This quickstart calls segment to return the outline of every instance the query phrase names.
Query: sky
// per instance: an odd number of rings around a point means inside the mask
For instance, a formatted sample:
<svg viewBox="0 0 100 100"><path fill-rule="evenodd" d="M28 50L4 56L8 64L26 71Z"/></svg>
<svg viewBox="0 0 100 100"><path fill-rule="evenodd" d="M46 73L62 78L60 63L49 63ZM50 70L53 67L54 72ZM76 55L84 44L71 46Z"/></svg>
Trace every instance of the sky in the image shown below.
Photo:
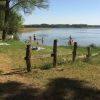
<svg viewBox="0 0 100 100"><path fill-rule="evenodd" d="M48 0L49 4L49 7L46 9L42 9L34 8L36 9L31 12L33 13L29 15L23 15L24 19L24 24L44 24L42 23L51 24L83 24L96 25L100 25L100 0Z"/></svg>

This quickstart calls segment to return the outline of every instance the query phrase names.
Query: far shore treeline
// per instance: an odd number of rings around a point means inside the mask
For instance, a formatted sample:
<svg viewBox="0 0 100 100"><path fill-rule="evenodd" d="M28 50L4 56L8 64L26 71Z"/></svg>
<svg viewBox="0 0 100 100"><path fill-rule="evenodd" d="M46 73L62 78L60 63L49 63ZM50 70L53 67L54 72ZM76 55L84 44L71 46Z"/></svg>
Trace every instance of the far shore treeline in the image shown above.
<svg viewBox="0 0 100 100"><path fill-rule="evenodd" d="M100 25L94 25L80 24L34 24L30 25L23 25L25 29L26 28L100 28Z"/></svg>

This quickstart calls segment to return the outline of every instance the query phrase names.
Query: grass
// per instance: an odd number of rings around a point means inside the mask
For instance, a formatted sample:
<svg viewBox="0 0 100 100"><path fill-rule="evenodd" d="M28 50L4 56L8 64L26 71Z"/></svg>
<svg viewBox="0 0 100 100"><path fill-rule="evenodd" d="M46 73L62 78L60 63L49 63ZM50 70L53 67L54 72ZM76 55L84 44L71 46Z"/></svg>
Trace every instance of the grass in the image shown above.
<svg viewBox="0 0 100 100"><path fill-rule="evenodd" d="M11 41L4 41L9 44L11 45L5 46L0 46L0 100L6 100L4 99L11 100L22 100L24 97L24 100L33 100L34 97L34 100L73 100L99 100L100 98L100 74L100 55L97 56L92 58L87 62L82 59L77 59L73 64L71 60L72 47L64 47L62 46L58 47L58 54L63 54L59 56L58 57L58 61L57 68L52 68L52 57L37 59L33 59L31 60L32 64L32 72L30 73L26 73L26 66L24 58L25 56L25 52L26 44L23 42L9 40ZM32 52L32 56L34 57L42 55L51 54L52 52L52 47L48 46L41 46L45 48L44 50L38 51L30 51ZM86 54L86 48L80 47L78 50L77 54L80 55ZM92 53L96 53L100 51L100 47L94 47L91 49ZM35 45L37 44L32 44Z"/></svg>

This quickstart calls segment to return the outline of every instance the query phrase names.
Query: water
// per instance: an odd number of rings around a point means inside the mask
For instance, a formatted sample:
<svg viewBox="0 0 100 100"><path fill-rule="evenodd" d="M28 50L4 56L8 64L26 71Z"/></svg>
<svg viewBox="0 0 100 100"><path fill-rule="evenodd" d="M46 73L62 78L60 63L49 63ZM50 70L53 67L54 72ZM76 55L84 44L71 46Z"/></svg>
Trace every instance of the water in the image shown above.
<svg viewBox="0 0 100 100"><path fill-rule="evenodd" d="M56 39L58 40L58 45L67 45L68 43L69 38L70 34L71 36L75 42L77 42L79 46L87 46L93 44L97 46L100 46L100 29L96 28L98 29L94 28L86 28L88 29L84 28L55 28L53 29L46 29L34 32L24 33L23 33L19 36L20 40L24 41L30 38L29 37L29 36L33 36L35 33L38 39L41 39L43 36L44 40L44 45L51 45L49 46L53 45L53 40Z"/></svg>

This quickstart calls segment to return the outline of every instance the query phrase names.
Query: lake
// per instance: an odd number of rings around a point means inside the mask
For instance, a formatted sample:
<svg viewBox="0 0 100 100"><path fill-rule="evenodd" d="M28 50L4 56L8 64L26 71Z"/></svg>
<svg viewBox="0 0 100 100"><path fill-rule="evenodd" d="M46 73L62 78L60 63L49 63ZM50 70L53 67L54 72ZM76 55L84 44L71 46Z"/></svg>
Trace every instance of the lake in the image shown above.
<svg viewBox="0 0 100 100"><path fill-rule="evenodd" d="M35 34L38 39L41 39L43 36L44 40L44 45L52 46L53 44L53 40L56 39L58 40L58 45L68 45L69 36L71 35L71 36L75 42L77 42L79 46L87 46L93 44L97 46L100 46L100 29L96 28L52 28L48 29L45 29L33 32L25 33L21 33L19 36L19 37L21 41L24 41L30 38L28 37L31 36L33 37L34 35Z"/></svg>

